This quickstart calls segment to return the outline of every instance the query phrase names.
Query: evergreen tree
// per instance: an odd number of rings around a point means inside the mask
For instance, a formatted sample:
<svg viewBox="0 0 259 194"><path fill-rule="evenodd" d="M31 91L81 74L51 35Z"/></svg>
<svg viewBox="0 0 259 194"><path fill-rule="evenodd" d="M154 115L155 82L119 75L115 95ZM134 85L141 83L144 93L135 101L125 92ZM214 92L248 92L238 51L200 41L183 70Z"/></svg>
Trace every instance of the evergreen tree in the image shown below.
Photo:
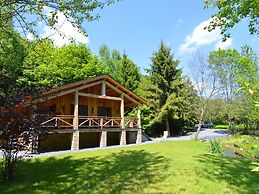
<svg viewBox="0 0 259 194"><path fill-rule="evenodd" d="M152 83L155 86L150 88L153 96L151 98L150 104L154 117L151 123L153 125L158 122L165 121L166 128L170 136L170 123L172 111L178 107L172 107L170 104L170 112L167 104L166 103L168 100L169 96L177 101L176 97L182 84L181 71L177 66L179 65L180 61L174 59L173 53L171 52L171 48L167 47L163 42L161 42L159 50L152 55L151 60L152 61L151 68L148 72L150 73Z"/></svg>
<svg viewBox="0 0 259 194"><path fill-rule="evenodd" d="M118 65L117 76L118 81L127 88L133 91L137 89L140 81L140 76L139 69L135 63L132 60L131 61L125 53L120 61L120 64Z"/></svg>
<svg viewBox="0 0 259 194"><path fill-rule="evenodd" d="M158 86L157 87L163 92L160 97L160 106L164 105L167 99L172 92L177 92L177 88L175 88L173 82L179 80L181 76L182 70L177 68L180 62L178 59L174 61L174 57L172 51L171 53L171 48L168 47L161 41L160 47L158 51L154 53L152 57L151 58L152 63L151 65L151 69L149 70L153 84Z"/></svg>

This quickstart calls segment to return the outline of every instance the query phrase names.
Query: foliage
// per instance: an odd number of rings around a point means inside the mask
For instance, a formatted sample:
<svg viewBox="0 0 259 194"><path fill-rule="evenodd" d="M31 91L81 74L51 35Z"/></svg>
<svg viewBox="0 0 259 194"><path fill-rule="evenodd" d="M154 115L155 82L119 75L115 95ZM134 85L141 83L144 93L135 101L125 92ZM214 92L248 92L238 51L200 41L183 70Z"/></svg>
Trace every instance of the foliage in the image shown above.
<svg viewBox="0 0 259 194"><path fill-rule="evenodd" d="M249 136L241 136L235 135L237 136L227 138L221 140L221 144L224 150L227 151L232 151L234 154L234 156L244 158L253 160L257 160L259 156L257 152L259 144L258 140L256 138Z"/></svg>
<svg viewBox="0 0 259 194"><path fill-rule="evenodd" d="M181 69L177 69L180 62L179 60L174 60L173 55L170 48L166 46L162 41L160 47L157 52L155 52L151 58L152 63L151 65L151 69L147 71L151 74L147 78L145 86L143 86L150 110L150 115L149 117L151 121L148 127L150 131L153 131L153 133L161 133L165 127L169 135L172 130L175 134L179 130L187 128L194 124L196 122L197 114L197 107L195 102L197 102L197 97L193 88L189 80L181 77Z"/></svg>
<svg viewBox="0 0 259 194"><path fill-rule="evenodd" d="M5 28L8 28L8 32L4 31L1 27L0 30L0 105L4 105L9 99L12 95L16 93L19 87L16 82L16 80L22 73L22 64L27 52L27 48L25 46L25 42L20 36L13 28L10 24Z"/></svg>
<svg viewBox="0 0 259 194"><path fill-rule="evenodd" d="M177 87L174 87L174 81L176 82L180 82L180 79L182 71L176 67L178 66L180 62L178 59L174 61L174 56L172 52L171 53L171 48L168 47L161 41L159 49L157 52L155 52L151 58L152 63L151 65L151 69L147 71L150 73L151 77L152 83L158 87L163 93L160 94L160 98L159 102L161 108L162 107L172 92L177 92Z"/></svg>
<svg viewBox="0 0 259 194"><path fill-rule="evenodd" d="M133 91L134 91L138 88L139 84L141 78L140 77L139 67L130 59L128 57L125 52L122 57L120 53L118 50L112 50L112 53L110 50L107 45L102 45L99 50L99 52L100 58L105 66L108 67L108 74L110 75L117 81L123 85L127 88Z"/></svg>
<svg viewBox="0 0 259 194"><path fill-rule="evenodd" d="M225 101L218 97L217 98L211 99L208 101L207 108L205 114L205 120L207 120L211 121L215 124L224 124L228 122L227 113L225 102Z"/></svg>
<svg viewBox="0 0 259 194"><path fill-rule="evenodd" d="M198 99L191 85L190 81L186 80L185 80L182 87L181 87L177 93L172 93L168 98L166 102L161 109L158 115L153 121L154 123L157 122L167 122L163 119L169 119L171 128L176 132L177 130L182 129L191 128L197 122L197 118L198 114L197 115L198 106L197 108Z"/></svg>
<svg viewBox="0 0 259 194"><path fill-rule="evenodd" d="M251 171L255 172L259 172L259 163L257 162L254 162L252 163L251 164L257 167L254 167Z"/></svg>
<svg viewBox="0 0 259 194"><path fill-rule="evenodd" d="M233 128L234 123L236 118L240 120L244 122L255 123L257 122L256 115L258 115L251 97L246 94L241 92L240 88L242 88L246 82L252 85L256 84L258 80L258 69L257 60L255 60L255 56L256 56L250 48L246 46L242 48L242 52L240 53L234 49L220 50L211 52L209 57L209 61L211 66L215 71L219 80L220 85L221 89L221 96L225 103L227 117L229 125L229 129ZM244 117L243 110L249 115L247 118L242 118Z"/></svg>
<svg viewBox="0 0 259 194"><path fill-rule="evenodd" d="M0 28L7 32L9 32L6 22L12 20L21 28L23 32L25 37L29 33L33 34L36 37L38 37L37 28L38 22L42 22L56 30L58 29L57 24L61 12L72 24L72 25L78 28L80 32L86 34L85 30L82 27L82 23L86 20L91 21L99 19L100 15L95 12L99 9L109 5L113 3L118 0L95 0L81 1L73 0L61 1L57 0L41 1L43 0L25 1L1 0L0 3L1 14L0 21Z"/></svg>
<svg viewBox="0 0 259 194"><path fill-rule="evenodd" d="M100 58L105 66L109 67L108 68L109 75L111 75L115 80L119 80L118 75L118 67L120 63L122 57L121 56L120 52L117 50L112 50L111 52L107 45L102 45L99 50L99 54Z"/></svg>
<svg viewBox="0 0 259 194"><path fill-rule="evenodd" d="M118 82L122 84L124 86L132 91L136 90L138 87L140 81L140 77L139 68L133 61L128 58L126 54L124 54L117 67L117 76Z"/></svg>
<svg viewBox="0 0 259 194"><path fill-rule="evenodd" d="M223 151L223 150L219 141L215 139L214 140L210 140L210 148L212 153L217 153L221 154Z"/></svg>
<svg viewBox="0 0 259 194"><path fill-rule="evenodd" d="M223 34L224 35L223 40L225 40L229 37L230 37L229 29L233 28L236 24L245 19L248 19L249 24L248 26L250 34L252 34L259 35L259 31L258 27L259 21L258 22L259 12L259 4L258 0L205 0L205 8L210 8L210 7L219 9L218 10L218 12L212 16L212 20L210 24L207 27L209 31L215 30L218 26L221 30L221 34Z"/></svg>
<svg viewBox="0 0 259 194"><path fill-rule="evenodd" d="M42 121L42 116L38 113L42 113L42 110L33 105L33 100L35 99L30 96L36 96L35 93L32 93L27 90L21 90L19 95L17 94L12 100L12 104L9 105L9 107L1 106L0 109L0 149L3 154L3 160L1 168L1 174L4 181L8 182L13 179L18 161L27 156L28 152L33 150L37 135L44 132L43 131L40 126L40 124Z"/></svg>
<svg viewBox="0 0 259 194"><path fill-rule="evenodd" d="M74 44L65 45L60 48L55 47L50 41L42 41L29 51L25 59L23 67L23 75L19 78L19 82L31 88L36 88L42 86L49 86L51 87L58 86L78 81L104 74L106 74L107 70L103 64L98 60L96 56L93 56L90 50L83 44L76 45Z"/></svg>

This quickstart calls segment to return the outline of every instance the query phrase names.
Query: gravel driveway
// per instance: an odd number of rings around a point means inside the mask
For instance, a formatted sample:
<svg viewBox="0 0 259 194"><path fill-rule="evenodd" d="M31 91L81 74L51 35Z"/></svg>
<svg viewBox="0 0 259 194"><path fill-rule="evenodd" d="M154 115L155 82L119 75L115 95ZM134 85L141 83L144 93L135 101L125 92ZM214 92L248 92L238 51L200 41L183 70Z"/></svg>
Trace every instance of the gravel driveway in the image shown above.
<svg viewBox="0 0 259 194"><path fill-rule="evenodd" d="M198 139L201 140L207 140L221 138L226 137L228 136L227 131L223 130L211 129L202 129L200 132ZM162 138L154 138L152 142L166 141L170 141L175 140L175 141L180 140L189 140L194 139L195 133L194 133L191 135L175 137L170 137L166 139Z"/></svg>

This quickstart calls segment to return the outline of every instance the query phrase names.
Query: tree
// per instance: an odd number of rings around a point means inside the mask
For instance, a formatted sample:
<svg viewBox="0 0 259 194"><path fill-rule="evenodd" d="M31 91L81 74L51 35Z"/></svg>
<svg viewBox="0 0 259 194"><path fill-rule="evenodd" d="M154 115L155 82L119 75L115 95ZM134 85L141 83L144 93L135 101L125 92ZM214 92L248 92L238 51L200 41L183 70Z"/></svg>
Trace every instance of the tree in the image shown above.
<svg viewBox="0 0 259 194"><path fill-rule="evenodd" d="M158 93L157 91L159 90L155 84L154 86L151 80L151 76L149 75L141 75L140 84L139 82L139 87L135 90L136 94L137 94L145 99L147 99L147 104L141 106L141 125L145 132L151 135L152 135L152 131L149 129L148 129L152 120L157 116L157 112L159 109L159 96L156 94Z"/></svg>
<svg viewBox="0 0 259 194"><path fill-rule="evenodd" d="M24 61L24 67L23 74L18 81L31 88L36 88L40 86L49 86L51 87L58 86L82 80L100 75L106 74L107 69L91 52L84 44L75 45L75 44L66 45L60 48L55 47L50 41L42 41L35 46L35 48L31 49L26 57Z"/></svg>
<svg viewBox="0 0 259 194"><path fill-rule="evenodd" d="M36 0L32 1L28 0L24 1L14 0L5 0L0 2L1 15L0 20L0 28L5 31L9 32L7 21L13 20L22 30L25 37L29 33L33 34L36 37L38 37L37 30L37 22L44 22L48 26L58 31L58 26L56 26L61 13L65 16L67 20L71 22L73 26L78 28L81 33L86 34L85 30L82 27L82 23L86 20L91 21L99 19L100 15L95 11L100 8L101 9L113 3L118 0L93 0L85 1L69 0L65 1L55 0L51 0L47 1L43 0Z"/></svg>
<svg viewBox="0 0 259 194"><path fill-rule="evenodd" d="M119 80L116 80L127 88L133 91L137 89L140 81L140 75L138 66L131 60L130 60L126 54L124 54L117 67L117 79Z"/></svg>
<svg viewBox="0 0 259 194"><path fill-rule="evenodd" d="M25 41L20 37L19 33L16 32L11 25L10 23L8 26L9 31L8 33L1 28L0 29L0 105L2 105L7 102L10 97L17 92L17 91L19 87L16 82L17 78L22 74L22 64L25 57L27 53L27 49L25 45Z"/></svg>
<svg viewBox="0 0 259 194"><path fill-rule="evenodd" d="M168 108L162 108L166 103L169 96L173 93L176 95L182 82L181 75L181 70L177 68L180 62L179 60L174 60L173 55L170 48L168 47L161 41L160 46L157 52L155 52L151 58L152 63L151 68L148 72L150 73L150 78L154 87L149 88L152 90L152 98L151 103L148 105L151 106L151 111L153 108L153 113L154 117L150 125L154 125L158 122L164 121L166 125L166 129L170 136L170 111L165 114L159 114L160 110L168 110Z"/></svg>
<svg viewBox="0 0 259 194"><path fill-rule="evenodd" d="M153 84L158 86L157 87L163 92L160 96L160 106L164 105L168 97L172 92L176 92L177 88L173 87L173 82L179 80L181 76L182 70L177 68L180 62L178 59L176 60L173 59L174 57L173 53L171 53L171 48L168 47L161 41L159 50L152 55L151 59L152 63L151 65L151 69L147 71L150 73Z"/></svg>
<svg viewBox="0 0 259 194"><path fill-rule="evenodd" d="M174 86L179 87L178 92L174 92L167 98L166 102L162 107L158 115L154 120L153 123L160 122L165 122L165 125L168 132L168 135L171 135L171 129L173 129L173 131L186 129L191 127L197 122L198 110L198 99L194 89L190 80L183 78L182 83L177 83L180 85L176 85Z"/></svg>
<svg viewBox="0 0 259 194"><path fill-rule="evenodd" d="M11 99L12 103L7 106L0 106L0 149L3 154L3 161L1 164L1 173L3 181L7 182L12 180L14 176L16 168L18 163L23 157L28 156L29 152L33 151L37 142L37 136L44 133L45 131L41 129L41 124L44 118L39 114L44 112L38 108L37 108L33 102L37 94L26 89L23 89L15 97Z"/></svg>
<svg viewBox="0 0 259 194"><path fill-rule="evenodd" d="M225 40L229 37L230 37L229 29L233 28L235 25L246 18L248 19L249 23L248 27L249 29L250 34L252 34L259 35L259 31L258 26L259 22L258 17L259 19L259 1L257 0L205 0L205 8L210 8L210 7L219 9L218 10L218 12L212 16L212 20L207 28L210 31L215 30L218 26L221 30L221 34L225 36L223 36L223 40Z"/></svg>
<svg viewBox="0 0 259 194"><path fill-rule="evenodd" d="M228 122L226 106L225 101L219 97L214 97L216 98L209 99L207 105L207 107L205 113L205 117L204 115L205 120L212 121L214 125L215 124L226 124Z"/></svg>
<svg viewBox="0 0 259 194"><path fill-rule="evenodd" d="M217 80L217 78L214 71L210 66L210 65L207 60L209 60L199 52L198 52L194 55L193 56L193 60L191 61L190 66L192 74L192 80L195 86L199 100L200 111L199 122L197 131L195 135L195 139L198 139L198 136L201 129L202 124L203 124L207 106L211 99L216 95L219 90Z"/></svg>
<svg viewBox="0 0 259 194"><path fill-rule="evenodd" d="M108 67L108 74L112 76L115 80L119 81L118 75L119 67L120 62L122 58L120 52L117 50L113 50L111 53L110 50L107 45L102 45L99 50L99 54L100 58L102 61L104 65Z"/></svg>
<svg viewBox="0 0 259 194"><path fill-rule="evenodd" d="M234 120L235 118L233 114L233 110L236 105L235 100L242 95L246 95L244 93L240 92L240 88L244 86L246 82L252 84L252 85L257 84L258 76L258 65L256 64L251 56L255 55L248 56L245 48L243 48L243 52L240 54L237 50L233 49L221 50L211 52L209 57L209 61L217 76L222 89L221 94L223 99L226 103L228 118L229 125L229 129L234 128ZM254 105L250 103L249 107L254 107Z"/></svg>

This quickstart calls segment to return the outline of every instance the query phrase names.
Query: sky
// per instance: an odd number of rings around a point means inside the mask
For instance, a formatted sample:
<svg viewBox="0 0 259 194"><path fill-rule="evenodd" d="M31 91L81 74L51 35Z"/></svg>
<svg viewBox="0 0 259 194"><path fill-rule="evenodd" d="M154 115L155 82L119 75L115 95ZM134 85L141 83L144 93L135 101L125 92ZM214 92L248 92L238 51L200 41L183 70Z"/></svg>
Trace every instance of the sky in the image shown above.
<svg viewBox="0 0 259 194"><path fill-rule="evenodd" d="M101 16L100 21L84 22L83 27L87 32L88 37L84 36L67 21L65 20L64 16L60 13L59 23L63 26L59 29L69 37L73 37L78 42L86 43L93 53L97 55L101 45L106 44L111 50L116 49L122 52L126 52L129 58L133 60L140 68L142 74L146 73L144 69L149 68L151 63L150 58L154 52L158 50L161 39L172 48L176 60L180 59L180 66L183 70L183 75L190 75L191 73L189 66L191 60L194 53L198 50L207 56L210 52L219 48L235 48L239 50L242 45L249 44L258 54L259 48L259 38L249 34L246 19L231 30L231 38L222 44L219 28L212 32L205 31L204 28L209 22L212 15L217 10L204 9L203 0L183 0L179 1L175 0L123 0L98 11ZM51 36L58 47L68 43L69 38L61 38L57 32ZM53 30L46 26L42 26L40 34L43 37L53 34ZM31 38L29 33L28 38Z"/></svg>

